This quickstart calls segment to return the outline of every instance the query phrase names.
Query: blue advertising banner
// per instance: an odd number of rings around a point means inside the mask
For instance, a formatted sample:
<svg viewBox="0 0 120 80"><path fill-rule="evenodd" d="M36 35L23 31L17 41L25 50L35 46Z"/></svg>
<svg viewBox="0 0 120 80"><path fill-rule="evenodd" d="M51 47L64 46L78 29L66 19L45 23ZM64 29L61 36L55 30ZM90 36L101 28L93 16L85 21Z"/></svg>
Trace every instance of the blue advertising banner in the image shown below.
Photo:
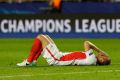
<svg viewBox="0 0 120 80"><path fill-rule="evenodd" d="M62 12L65 13L70 13L68 14L72 13L76 13L74 14L79 13L120 13L120 3L89 3L91 2L85 3L77 3L67 2L63 2L62 7ZM48 3L11 3L13 4L5 3L1 3L0 6L0 14L41 14L43 13L44 15L44 11L51 6L48 5Z"/></svg>
<svg viewBox="0 0 120 80"><path fill-rule="evenodd" d="M120 38L120 15L118 14L56 14L52 15L52 14L47 15L43 14L39 14L35 15L0 15L0 38L32 38L38 35L39 34L47 34L55 38Z"/></svg>

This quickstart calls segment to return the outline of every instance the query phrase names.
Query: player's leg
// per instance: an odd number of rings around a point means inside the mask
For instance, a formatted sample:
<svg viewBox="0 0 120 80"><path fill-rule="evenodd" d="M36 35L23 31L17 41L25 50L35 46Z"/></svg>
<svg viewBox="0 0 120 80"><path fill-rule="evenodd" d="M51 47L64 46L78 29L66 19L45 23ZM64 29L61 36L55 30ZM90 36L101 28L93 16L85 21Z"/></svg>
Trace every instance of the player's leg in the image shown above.
<svg viewBox="0 0 120 80"><path fill-rule="evenodd" d="M41 39L42 45L42 49L39 50L36 55L35 55L33 60L36 61L38 60L36 59L38 59L40 55L42 50L50 43L50 40L49 42L46 36L47 35L38 35L37 37L40 41Z"/></svg>
<svg viewBox="0 0 120 80"><path fill-rule="evenodd" d="M40 50L38 51L37 52L32 60L35 62L36 62L39 57L40 56L42 51L48 44L53 42L51 38L51 40L47 38L49 37L45 35L38 35L37 38L38 39L40 40L42 44L42 48L38 49Z"/></svg>
<svg viewBox="0 0 120 80"><path fill-rule="evenodd" d="M43 36L45 35L38 35L35 39L31 49L30 52L30 53L27 59L21 63L18 63L17 66L26 66L32 63L34 61L32 60L37 60L41 53L43 48L49 44L49 43L45 37Z"/></svg>
<svg viewBox="0 0 120 80"><path fill-rule="evenodd" d="M29 63L33 62L33 60L35 56L37 53L42 51L42 44L41 40L37 37L36 37L33 44L31 49L30 52L29 56L28 56L27 60Z"/></svg>
<svg viewBox="0 0 120 80"><path fill-rule="evenodd" d="M33 44L28 57L25 61L22 62L17 64L17 66L26 66L32 63L35 56L41 49L42 51L42 44L41 40L36 37L34 40Z"/></svg>
<svg viewBox="0 0 120 80"><path fill-rule="evenodd" d="M45 46L46 48L46 44L47 45L50 43L55 44L53 40L47 35L40 35L36 36L39 37L37 38L41 40L43 45L43 50ZM40 52L39 52L35 55L34 60L35 62L38 58L40 54ZM41 50L40 49L40 51L41 51Z"/></svg>
<svg viewBox="0 0 120 80"><path fill-rule="evenodd" d="M55 44L53 40L48 36L50 35L45 35L48 40L52 43Z"/></svg>

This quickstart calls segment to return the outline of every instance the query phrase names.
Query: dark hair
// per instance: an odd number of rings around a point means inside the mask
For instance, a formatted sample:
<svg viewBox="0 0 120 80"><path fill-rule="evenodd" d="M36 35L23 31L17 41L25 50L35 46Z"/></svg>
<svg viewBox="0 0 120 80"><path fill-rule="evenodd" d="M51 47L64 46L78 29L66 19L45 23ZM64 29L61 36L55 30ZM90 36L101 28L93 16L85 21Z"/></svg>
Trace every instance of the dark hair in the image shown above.
<svg viewBox="0 0 120 80"><path fill-rule="evenodd" d="M98 65L110 65L111 63L111 59L109 59L107 60L102 63L98 61L97 62Z"/></svg>

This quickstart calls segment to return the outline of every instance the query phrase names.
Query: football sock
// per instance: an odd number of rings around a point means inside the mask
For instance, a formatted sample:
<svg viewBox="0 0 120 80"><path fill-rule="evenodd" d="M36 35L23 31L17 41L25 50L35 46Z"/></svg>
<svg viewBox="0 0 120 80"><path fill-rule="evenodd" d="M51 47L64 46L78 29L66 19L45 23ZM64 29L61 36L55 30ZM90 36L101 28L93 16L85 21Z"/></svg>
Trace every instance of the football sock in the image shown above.
<svg viewBox="0 0 120 80"><path fill-rule="evenodd" d="M36 61L37 61L37 60L39 57L43 49L41 48L40 48L36 55L35 55L33 60Z"/></svg>
<svg viewBox="0 0 120 80"><path fill-rule="evenodd" d="M41 53L40 51L42 51L42 44L41 41L38 38L35 38L33 45L32 46L31 50L30 50L30 53L27 59L28 62L30 62L30 63L32 62L35 56L35 59L38 58ZM39 53L39 55L37 53ZM37 55L36 55L37 54Z"/></svg>

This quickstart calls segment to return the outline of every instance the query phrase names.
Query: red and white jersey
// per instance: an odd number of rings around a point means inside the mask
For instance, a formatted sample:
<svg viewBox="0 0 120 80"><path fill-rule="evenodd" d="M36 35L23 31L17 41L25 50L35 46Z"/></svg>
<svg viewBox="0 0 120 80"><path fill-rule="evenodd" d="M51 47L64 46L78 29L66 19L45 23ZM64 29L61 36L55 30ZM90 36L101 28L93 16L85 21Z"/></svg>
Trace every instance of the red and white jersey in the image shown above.
<svg viewBox="0 0 120 80"><path fill-rule="evenodd" d="M97 60L96 59L95 55L94 55L92 50L90 50L86 52L81 52L79 51L75 52L71 52L63 53L59 51L55 44L50 43L50 44L45 47L47 48L44 48L42 54L43 56L47 61L49 65L96 65Z"/></svg>

